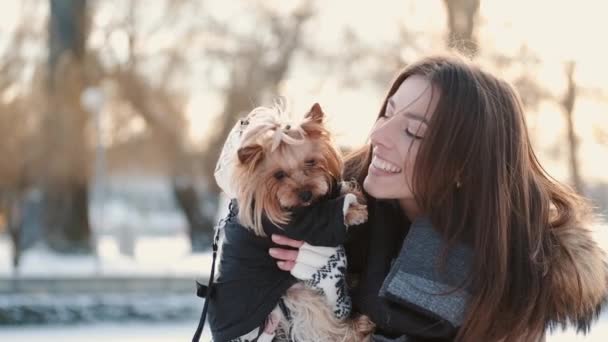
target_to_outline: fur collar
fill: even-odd
[[[608,300],[608,265],[605,251],[601,248],[589,229],[582,227],[565,227],[554,230],[556,254],[547,275],[551,285],[546,289],[551,291],[550,296],[551,300],[549,313],[551,320],[550,327],[573,325],[581,332],[587,332],[591,324],[598,316]]]

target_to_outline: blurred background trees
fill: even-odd
[[[256,106],[269,104],[278,96],[284,96],[294,115],[301,115],[318,101],[328,115],[328,124],[344,151],[364,143],[391,81],[401,68],[424,55],[455,49],[515,85],[524,104],[530,136],[539,159],[550,174],[591,198],[598,212],[608,216],[608,174],[603,160],[608,156],[608,80],[607,55],[594,38],[607,29],[601,2],[570,3],[549,1],[451,0],[316,1],[312,0],[25,0],[0,2],[0,315],[0,326],[19,324],[18,333],[44,336],[39,340],[68,340],[69,325],[52,333],[38,325],[23,329],[23,323],[93,323],[78,334],[120,341],[98,322],[117,322],[131,333],[133,320],[151,322],[171,341],[184,340],[193,330],[202,302],[193,301],[194,277],[203,282],[208,275],[213,226],[226,212],[226,200],[212,176],[225,137],[236,121]],[[138,339],[156,334],[148,327],[134,329]],[[0,330],[0,340],[20,340],[4,330]],[[600,242],[608,247],[608,235],[600,229]],[[175,322],[181,322],[183,336],[177,337]]]
[[[475,25],[478,20],[478,16],[480,5],[480,0],[443,0],[447,13],[448,32],[447,37],[447,44],[449,48],[460,50],[467,55],[474,56],[478,50],[477,38],[475,36]]]
[[[577,55],[553,57],[521,36],[506,49],[498,44],[506,37],[490,24],[496,1],[464,0],[445,0],[423,6],[406,1],[391,4],[400,11],[378,9],[378,13],[359,13],[364,6],[340,2],[331,5],[315,1],[271,2],[242,0],[230,5],[192,0],[164,1],[27,0],[19,4],[14,28],[2,32],[0,49],[0,152],[0,208],[5,228],[15,245],[14,264],[21,250],[38,243],[60,253],[95,253],[97,233],[111,233],[122,238],[125,254],[133,248],[127,240],[147,229],[143,223],[112,228],[119,201],[134,201],[138,210],[160,212],[166,209],[180,214],[171,224],[188,238],[192,251],[202,251],[210,246],[210,237],[220,208],[220,191],[212,178],[215,163],[224,140],[236,119],[256,106],[269,103],[277,95],[288,95],[296,112],[319,100],[328,108],[340,143],[347,148],[363,142],[386,87],[400,68],[422,55],[445,48],[458,50],[505,77],[519,89],[529,116],[530,132],[543,160],[564,180],[580,191],[596,198],[598,207],[606,209],[606,178],[588,177],[594,167],[590,155],[606,151],[606,88],[580,79],[587,61]],[[382,21],[366,22],[366,18],[381,15],[396,22],[390,25]],[[548,65],[553,78],[538,77]],[[93,105],[87,105],[84,93],[94,94]],[[161,183],[162,193],[147,191]],[[123,209],[125,218],[134,210]],[[158,205],[161,197],[170,199]]]

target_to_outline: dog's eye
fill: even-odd
[[[305,165],[309,167],[314,167],[316,164],[316,160],[312,159],[305,161]]]
[[[274,177],[278,180],[280,180],[286,177],[287,175],[284,171],[280,170],[281,171],[278,171],[274,173]]]

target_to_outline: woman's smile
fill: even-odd
[[[402,168],[387,160],[375,154],[374,153],[369,169],[370,173],[376,176],[381,176],[398,174],[402,172]]]

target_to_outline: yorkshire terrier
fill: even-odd
[[[300,125],[282,124],[273,116],[262,118],[244,133],[238,153],[239,164],[236,169],[234,181],[239,190],[237,196],[239,206],[254,209],[239,211],[239,218],[242,224],[253,229],[258,235],[263,236],[262,218],[267,217],[273,224],[284,225],[289,223],[293,209],[307,207],[333,192],[337,184],[342,195],[350,193],[356,195],[357,201],[348,206],[344,224],[348,226],[361,224],[367,221],[367,210],[364,197],[354,182],[340,182],[343,164],[340,154],[333,143],[329,132],[324,125],[324,113],[319,104],[315,104]]]
[[[214,340],[245,341],[367,341],[374,325],[364,316],[349,319],[350,301],[343,281],[337,295],[326,293],[312,286],[310,281],[300,281],[278,268],[274,259],[268,256],[268,248],[274,246],[269,235],[280,234],[318,246],[337,247],[345,242],[347,228],[366,222],[368,214],[364,197],[354,182],[343,182],[341,178],[343,164],[342,159],[324,123],[325,115],[319,105],[315,104],[299,124],[287,124],[282,120],[280,110],[258,109],[248,116],[248,126],[241,134],[232,176],[238,212],[226,223],[215,296],[210,298],[210,322]],[[318,278],[335,279],[330,269]]]

